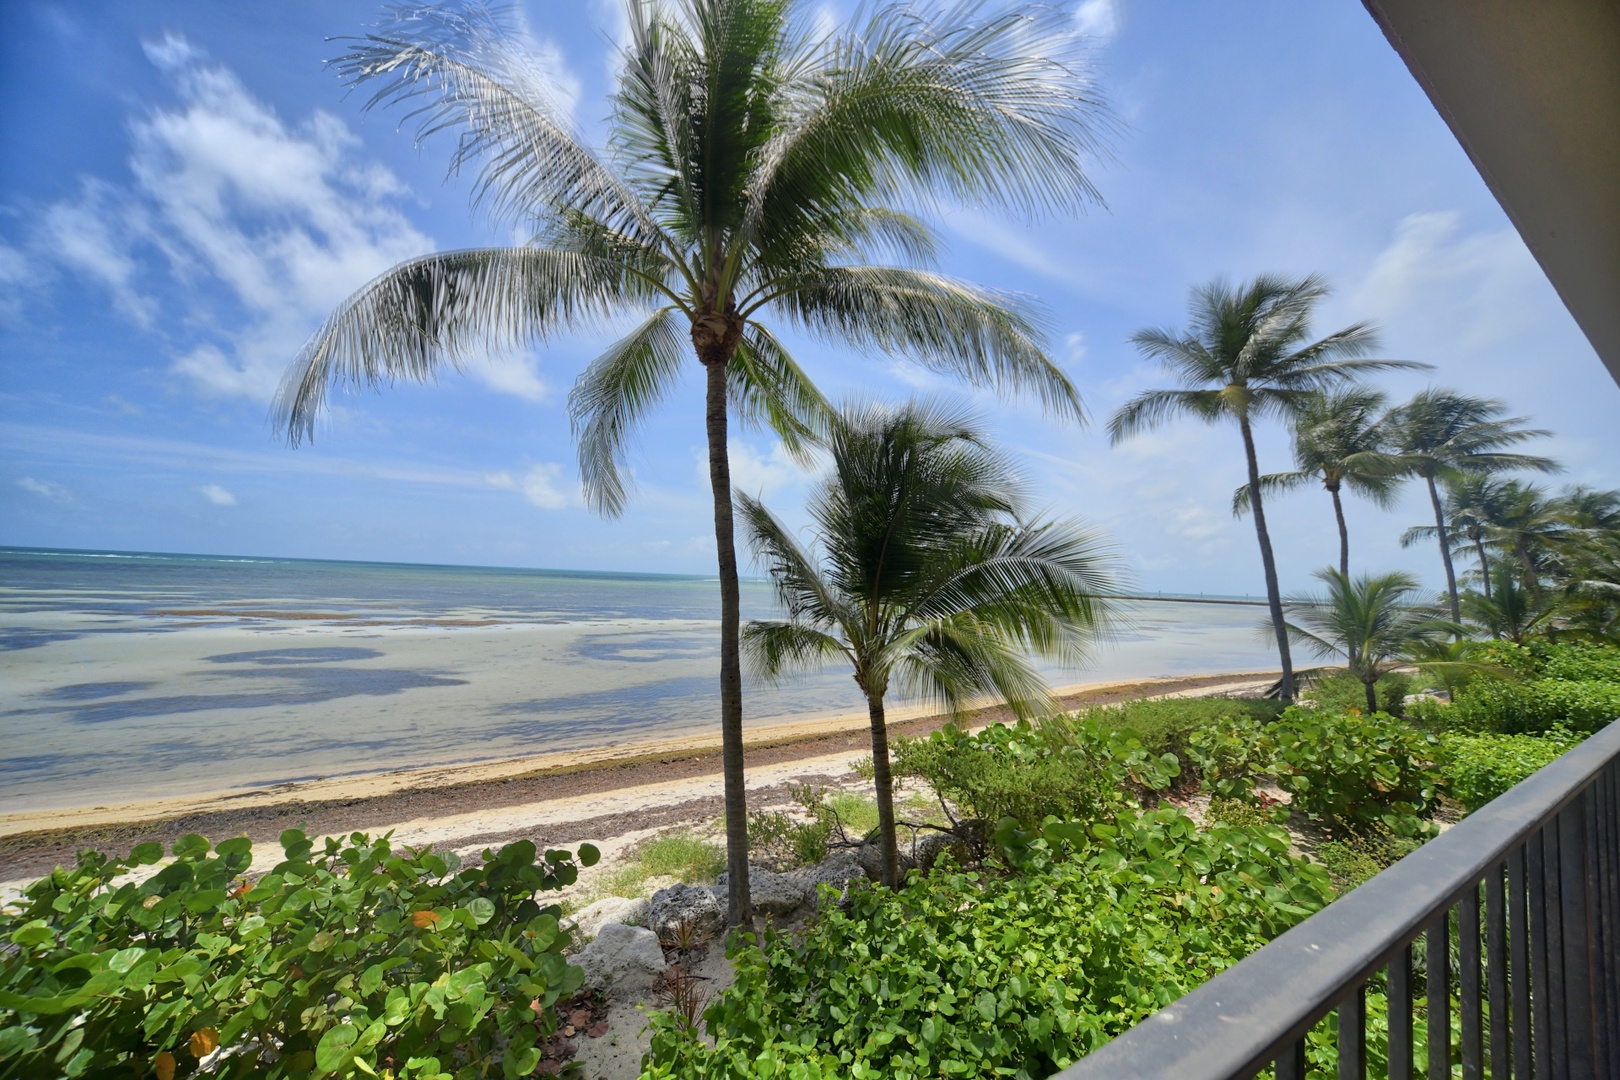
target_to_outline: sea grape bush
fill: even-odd
[[[254,855],[245,837],[213,846],[196,834],[174,842],[171,862],[138,883],[129,876],[164,861],[162,846],[144,843],[123,859],[85,851],[74,868],[59,868],[29,887],[22,901],[0,912],[0,937],[10,946],[0,957],[0,1077],[188,1076],[202,1069],[217,1077],[382,1076],[432,1078],[533,1074],[554,1024],[553,1004],[579,987],[582,973],[565,962],[556,906],[541,908],[534,896],[576,880],[576,856],[562,850],[538,854],[528,840],[485,853],[483,866],[462,869],[456,856],[423,849],[394,850],[388,837],[328,838],[319,846],[298,830],[282,834],[283,858],[262,877],[248,878]],[[584,844],[577,862],[592,865],[598,853]]]
[[[1002,829],[1019,870],[1007,875],[950,871],[914,878],[900,890],[855,890],[846,911],[830,903],[798,942],[768,932],[762,946],[745,944],[733,953],[738,979],[704,1014],[712,1048],[670,1017],[653,1014],[653,1046],[644,1063],[643,1079],[685,1078],[1001,1076],[1032,1079],[1054,1073],[1230,965],[1327,903],[1333,894],[1323,868],[1288,856],[1289,838],[1280,828],[1200,828],[1179,810],[1167,808],[1141,813],[1121,812],[1114,824],[1049,821],[1038,830]]]
[[[1476,735],[1451,731],[1440,737],[1439,756],[1449,795],[1471,811],[1477,810],[1579,743],[1583,737],[1565,728],[1556,727],[1543,735]]]
[[[1585,733],[1594,732],[1620,715],[1620,681],[1596,680],[1535,679],[1526,681],[1476,680],[1458,695],[1453,705],[1428,707],[1419,714],[1424,721],[1454,729],[1505,734],[1536,734],[1561,726]]]
[[[1205,785],[1218,797],[1255,802],[1254,781],[1268,775],[1290,796],[1290,808],[1331,830],[1356,831],[1381,826],[1397,836],[1418,837],[1433,830],[1425,819],[1434,811],[1444,778],[1435,763],[1438,739],[1384,713],[1365,715],[1355,711],[1331,712],[1294,707],[1269,724],[1240,719],[1202,731],[1193,737],[1189,751],[1203,773]]]
[[[1008,816],[1026,824],[1041,822],[1049,816],[1079,820],[1103,819],[1127,804],[1127,791],[1162,791],[1180,772],[1176,755],[1151,753],[1132,732],[1109,729],[1091,719],[1055,719],[1038,726],[1023,720],[1014,726],[995,724],[972,736],[951,725],[925,739],[898,739],[894,747],[894,775],[920,777],[969,816],[995,822]]]

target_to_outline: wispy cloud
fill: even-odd
[[[173,33],[143,44],[148,58],[165,74],[178,99],[177,105],[154,108],[131,123],[130,185],[90,180],[77,197],[45,207],[30,243],[35,256],[106,288],[117,310],[144,329],[160,324],[174,347],[172,369],[184,382],[208,395],[267,400],[309,334],[340,300],[392,265],[434,250],[434,243],[410,222],[400,207],[409,192],[392,172],[358,156],[358,139],[341,119],[319,108],[300,122],[289,122],[249,90],[230,68],[213,63],[186,38]],[[472,364],[468,373],[491,389],[532,401],[545,401],[548,392],[530,356],[507,356]],[[579,88],[556,49],[523,25],[517,27],[525,77],[546,81],[554,97],[571,107]],[[0,258],[0,277],[11,277],[13,259]],[[188,343],[173,333],[176,327],[195,328]]]
[[[237,500],[234,494],[217,484],[211,483],[201,486],[198,490],[209,502],[217,506],[231,506],[236,504]]]
[[[49,501],[61,503],[72,502],[71,492],[63,486],[51,481],[37,479],[31,476],[24,476],[16,480],[16,485],[23,490]]]
[[[1075,11],[1074,20],[1079,32],[1100,44],[1108,44],[1117,35],[1120,23],[1119,0],[1082,0]]]
[[[518,491],[533,505],[543,510],[563,510],[576,501],[568,496],[562,481],[564,471],[560,465],[551,463],[540,463],[532,466],[523,475],[516,477],[507,471],[485,474],[485,480],[489,485],[499,488]]]

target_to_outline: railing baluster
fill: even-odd
[[[1560,883],[1565,972],[1565,1038],[1568,1075],[1577,1080],[1586,1080],[1594,1076],[1596,1034],[1592,1022],[1593,992],[1591,982],[1593,963],[1588,897],[1591,882],[1587,838],[1587,795],[1583,794],[1561,812],[1557,820],[1560,843]]]
[[[1448,963],[1449,959],[1449,911],[1442,911],[1439,917],[1426,931],[1428,1070],[1428,1080],[1450,1080],[1450,1011]]]
[[[1486,964],[1489,1040],[1489,1066],[1493,1080],[1510,1080],[1512,1073],[1510,1050],[1511,1022],[1507,1004],[1507,935],[1504,897],[1505,867],[1499,864],[1488,873],[1484,881],[1486,916]]]
[[[1388,968],[1388,1064],[1389,1080],[1412,1080],[1413,1041],[1412,948],[1410,943],[1400,948],[1390,962]]]
[[[1602,824],[1604,863],[1600,875],[1603,941],[1603,978],[1607,1007],[1604,1026],[1609,1035],[1608,1059],[1602,1068],[1607,1075],[1620,1074],[1620,767],[1611,765],[1599,778],[1600,792],[1599,820]]]
[[[1513,1051],[1512,1074],[1522,1080],[1532,1080],[1531,1047],[1532,1012],[1530,1002],[1532,975],[1529,958],[1530,948],[1526,877],[1526,845],[1518,845],[1507,856],[1511,1011]]]
[[[1457,907],[1459,942],[1459,1008],[1462,1074],[1463,1080],[1482,1080],[1482,1010],[1480,954],[1479,887],[1475,885],[1463,893]]]
[[[1301,1037],[1275,1059],[1275,1080],[1306,1080],[1306,1061],[1305,1057],[1306,1039]]]
[[[1544,885],[1546,878],[1545,830],[1537,830],[1528,840],[1526,861],[1530,940],[1530,1000],[1533,1019],[1532,1030],[1534,1073],[1529,1075],[1544,1077],[1553,1075],[1550,1045],[1550,983],[1546,896]]]
[[[1604,793],[1601,779],[1581,800],[1585,832],[1585,897],[1587,906],[1590,1006],[1588,1025],[1593,1034],[1593,1070],[1596,1075],[1613,1075],[1609,1065],[1613,1035],[1608,1024],[1609,989],[1607,985],[1606,940],[1602,899],[1603,879],[1606,862],[1602,806]]]
[[[1547,971],[1549,1075],[1560,1080],[1569,1075],[1568,1069],[1566,975],[1561,874],[1562,853],[1560,844],[1558,822],[1556,817],[1541,830],[1544,853],[1544,870],[1543,885],[1546,925]]]
[[[1361,984],[1338,1007],[1338,1080],[1366,1080],[1366,1013],[1365,984]]]

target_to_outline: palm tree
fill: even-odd
[[[1066,522],[1028,523],[1018,480],[1004,459],[987,448],[974,422],[934,407],[913,404],[893,412],[871,407],[848,410],[831,435],[832,470],[808,504],[818,538],[808,551],[757,499],[737,496],[757,553],[769,568],[786,620],[749,622],[742,641],[755,666],[765,677],[841,659],[849,664],[867,701],[883,859],[882,883],[896,885],[899,865],[884,703],[890,688],[935,701],[956,713],[987,691],[1006,699],[1022,717],[1050,706],[1050,698],[1030,659],[1032,654],[1073,662],[1106,626],[1115,589],[1113,563],[1095,537]]]
[[[1470,397],[1451,390],[1430,388],[1418,393],[1408,402],[1393,410],[1386,419],[1393,451],[1403,458],[1410,472],[1425,479],[1435,518],[1435,530],[1445,570],[1452,622],[1461,619],[1459,596],[1438,482],[1451,476],[1487,474],[1513,470],[1555,471],[1558,467],[1550,458],[1507,452],[1505,448],[1551,433],[1520,426],[1527,418],[1502,416],[1506,408],[1500,401]]]
[[[1286,702],[1294,698],[1294,676],[1273,553],[1266,523],[1252,428],[1254,420],[1270,416],[1293,416],[1311,394],[1351,381],[1365,371],[1415,366],[1410,363],[1364,358],[1376,341],[1373,326],[1359,322],[1308,344],[1311,311],[1328,289],[1315,275],[1295,280],[1266,275],[1235,288],[1220,279],[1193,291],[1190,330],[1153,329],[1139,332],[1131,339],[1145,355],[1155,358],[1183,387],[1145,391],[1119,409],[1110,420],[1109,433],[1114,444],[1181,413],[1212,423],[1227,420],[1238,424],[1244,446],[1251,506],[1260,548],[1270,610],[1282,668],[1281,695]]]
[[[344,302],[307,344],[284,380],[278,414],[295,444],[309,434],[330,388],[426,379],[486,351],[599,327],[610,317],[632,313],[640,322],[587,367],[569,397],[585,496],[593,509],[617,515],[626,501],[625,456],[632,433],[688,369],[705,373],[705,422],[721,599],[721,703],[731,922],[749,918],[737,574],[728,450],[728,412],[770,426],[791,450],[802,450],[826,422],[828,405],[773,331],[768,316],[819,337],[1008,390],[1031,391],[1057,415],[1081,419],[1079,395],[1048,355],[1040,320],[1020,301],[933,272],[934,232],[905,209],[950,198],[1033,213],[1070,208],[1096,196],[1082,166],[1105,116],[1075,56],[1072,24],[1055,8],[967,4],[927,16],[906,2],[866,8],[858,26],[819,32],[808,0],[628,0],[630,39],[622,59],[605,152],[592,151],[568,125],[535,67],[485,9],[405,8],[336,61],[349,85],[375,88],[367,106],[404,106],[424,137],[446,128],[460,133],[451,168],[477,163],[476,198],[536,239],[523,246],[434,253],[396,266]]]
[[[1532,632],[1559,613],[1556,599],[1530,587],[1521,581],[1510,563],[1503,562],[1496,565],[1492,575],[1496,580],[1491,595],[1468,592],[1461,597],[1461,605],[1465,617],[1495,638],[1509,640],[1522,646]]]
[[[1288,491],[1318,480],[1331,497],[1340,538],[1340,573],[1349,575],[1349,541],[1341,494],[1343,488],[1372,499],[1380,507],[1389,508],[1401,480],[1398,460],[1383,450],[1384,435],[1376,420],[1386,397],[1377,391],[1352,387],[1308,396],[1292,419],[1295,472],[1261,475],[1258,486],[1268,494]],[[1233,509],[1236,516],[1249,512],[1250,488],[1245,485],[1234,492]]]
[[[1328,567],[1314,575],[1328,586],[1326,597],[1302,597],[1289,600],[1288,609],[1295,621],[1287,624],[1289,635],[1321,656],[1346,656],[1350,672],[1364,684],[1368,712],[1377,712],[1376,683],[1390,668],[1396,658],[1408,656],[1422,644],[1444,638],[1456,632],[1455,624],[1444,620],[1438,609],[1411,602],[1420,585],[1413,576],[1398,572],[1378,576],[1360,575],[1355,578]]]

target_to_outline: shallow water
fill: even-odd
[[[709,731],[717,723],[718,593],[712,578],[171,555],[0,549],[0,812],[62,808],[275,784],[292,780],[504,758]],[[1264,670],[1275,665],[1254,607],[1154,601],[1132,606],[1133,625],[1079,668],[1046,670],[1054,684],[1211,672]],[[748,685],[744,723],[759,726],[807,716],[865,712],[848,672],[834,668],[777,686]],[[743,582],[744,619],[775,614],[768,584]]]

